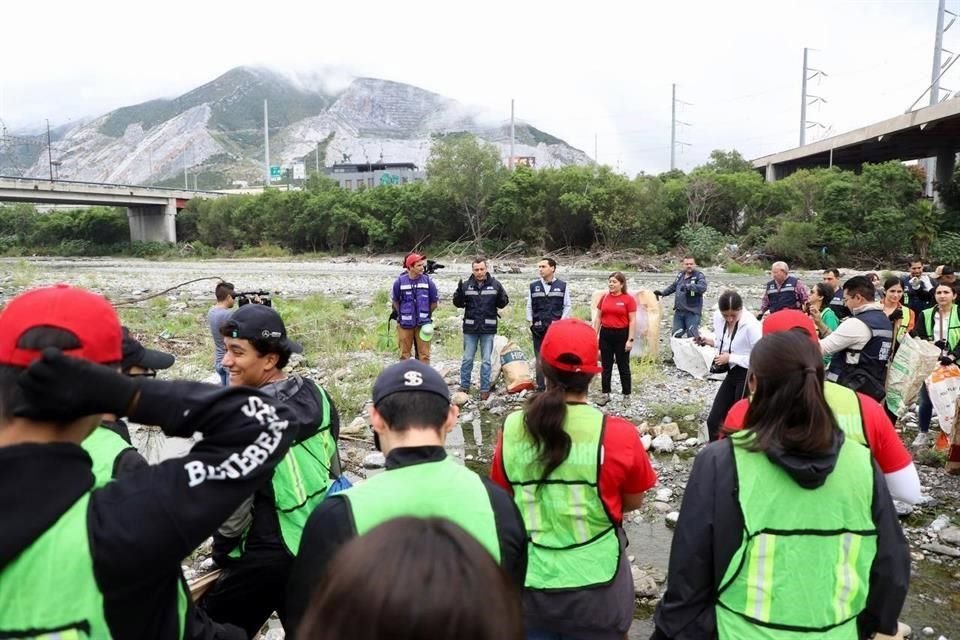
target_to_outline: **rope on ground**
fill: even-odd
[[[125,300],[113,303],[114,308],[115,307],[139,303],[165,294],[180,288],[200,281],[213,280],[223,281],[223,278],[219,276],[206,276],[187,281],[173,286],[160,292],[143,297]]]

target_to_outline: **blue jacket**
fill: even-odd
[[[673,283],[661,292],[665,296],[676,293],[674,309],[678,311],[701,314],[703,306],[703,295],[707,289],[707,281],[702,271],[695,271],[689,278],[685,272],[681,272]]]

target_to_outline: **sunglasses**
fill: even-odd
[[[154,378],[158,375],[156,371],[146,371],[148,372],[136,373],[126,373],[125,375],[128,377],[150,377]]]

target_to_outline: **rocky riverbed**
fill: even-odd
[[[356,305],[356,331],[372,331],[372,323],[388,310],[375,308],[374,298],[389,286],[399,270],[396,256],[363,262],[348,258],[319,261],[230,260],[182,262],[106,259],[70,259],[0,260],[0,288],[5,298],[31,286],[64,281],[97,290],[118,303],[123,318],[149,346],[174,351],[179,357],[171,376],[210,380],[212,353],[203,317],[212,300],[213,279],[196,281],[163,293],[168,288],[199,278],[223,277],[242,290],[270,289],[280,310],[286,302],[319,295]],[[647,364],[634,363],[634,394],[630,400],[614,398],[605,410],[628,417],[651,445],[651,455],[660,480],[641,509],[628,515],[625,523],[637,594],[636,622],[629,637],[644,638],[650,634],[652,610],[664,587],[672,533],[670,525],[679,509],[693,457],[703,445],[697,442],[718,382],[695,379],[673,368],[665,341],[671,315],[668,298],[662,318],[663,359]],[[945,475],[940,458],[925,449],[916,454],[927,502],[913,509],[902,508],[902,522],[912,550],[914,572],[910,594],[901,618],[914,629],[914,637],[960,638],[960,478]],[[383,458],[374,453],[367,426],[366,400],[377,369],[395,360],[395,355],[378,351],[362,341],[347,346],[356,350],[348,353],[310,353],[295,366],[344,398],[342,452],[346,468],[356,481],[379,471]],[[487,473],[496,432],[506,414],[522,402],[523,396],[508,396],[500,389],[484,404],[475,395],[462,398],[461,420],[448,441],[449,452],[480,473]],[[460,350],[459,323],[448,302],[458,280],[469,275],[469,264],[449,262],[435,277],[443,300],[432,362],[454,387],[458,382]],[[503,324],[529,352],[529,340],[524,336],[522,311],[527,283],[536,277],[533,258],[516,273],[496,274],[510,293],[512,314]],[[724,287],[737,288],[750,308],[757,309],[766,277],[707,270],[710,304]],[[570,283],[576,314],[587,317],[591,292],[604,288],[609,270],[567,269],[562,265],[557,275]],[[137,444],[156,459],[177,454],[190,444],[184,441],[167,442],[151,429],[136,432]],[[662,288],[672,280],[672,273],[627,273],[629,287]],[[185,567],[191,575],[210,569],[209,551],[201,548]],[[907,416],[904,438],[909,444],[915,433],[913,416]],[[799,274],[807,283],[819,280],[819,272]],[[275,640],[282,633],[274,624],[268,635]]]

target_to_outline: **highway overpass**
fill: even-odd
[[[221,193],[206,191],[196,191],[150,187],[22,178],[0,176],[0,202],[15,202],[87,206],[98,205],[127,208],[132,241],[147,241],[176,242],[175,216],[191,199],[199,197],[209,198],[222,197]]]
[[[864,163],[873,163],[895,160],[905,161],[931,157],[937,158],[935,181],[942,182],[949,180],[954,170],[956,153],[960,152],[960,99],[950,99],[935,105],[912,111],[883,121],[789,150],[761,157],[752,161],[754,167],[764,173],[768,182],[780,179],[799,169],[834,166],[856,170]]]

